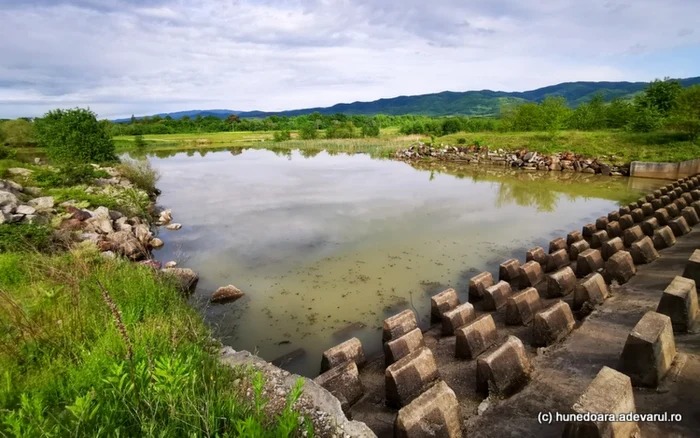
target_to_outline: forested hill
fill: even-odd
[[[268,112],[254,111],[246,112],[222,110],[190,111],[160,115],[177,119],[186,114],[190,117],[212,115],[223,118],[231,114],[249,118],[262,118],[270,116],[295,116],[309,114],[316,112],[327,115],[339,113],[350,115],[373,115],[377,114],[398,115],[409,114],[435,116],[463,115],[470,116],[486,116],[498,114],[503,104],[515,104],[528,101],[540,102],[548,96],[563,96],[572,108],[588,101],[597,93],[601,93],[607,101],[617,98],[630,99],[649,84],[645,82],[568,82],[524,92],[509,92],[485,90],[477,91],[455,92],[447,91],[439,93],[381,99],[370,102],[345,103],[323,108],[311,108],[277,112]],[[700,76],[678,80],[685,87],[700,83]]]

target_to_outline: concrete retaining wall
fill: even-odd
[[[630,172],[630,176],[637,177],[667,179],[673,180],[700,173],[700,159],[695,159],[677,163],[667,163],[645,162],[635,161],[631,163]]]

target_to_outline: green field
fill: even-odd
[[[598,131],[579,131],[565,130],[553,137],[547,132],[481,132],[469,133],[463,132],[436,138],[436,144],[457,145],[462,138],[467,145],[478,144],[493,149],[515,150],[525,148],[543,153],[552,153],[570,151],[591,158],[597,157],[618,164],[624,164],[634,161],[676,162],[700,157],[700,143],[687,140],[682,134],[665,132],[649,133],[632,133],[608,130]],[[296,140],[297,133],[292,132],[292,140],[283,142],[272,142],[273,132],[233,132],[153,135],[143,136],[148,144],[146,149],[155,151],[218,148],[229,146],[315,151],[324,150],[340,153],[367,153],[373,156],[388,157],[398,150],[409,146],[419,140],[429,143],[430,139],[418,135],[408,136],[399,135],[397,128],[382,129],[380,138]],[[130,136],[114,137],[118,148],[123,151],[132,150],[134,146],[134,137]]]

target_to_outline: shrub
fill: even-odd
[[[68,187],[83,184],[90,184],[95,178],[107,178],[111,175],[102,170],[95,169],[92,165],[86,164],[80,164],[76,165],[63,165],[56,171],[44,168],[37,170],[32,176],[38,187]]]
[[[36,121],[36,133],[39,145],[46,148],[48,156],[53,160],[60,163],[83,163],[112,161],[116,159],[114,146],[106,126],[98,121],[95,114],[88,109],[75,108],[67,110],[60,109],[48,112],[44,117]]]
[[[0,124],[0,131],[2,131],[2,135],[0,135],[1,143],[8,144],[14,146],[27,146],[35,143],[34,125],[26,119],[17,119],[15,120],[10,120]]]
[[[154,193],[156,190],[156,184],[160,177],[159,173],[151,167],[150,162],[146,160],[133,160],[129,159],[122,162],[117,169],[121,175],[131,181],[134,185],[150,194]]]
[[[5,159],[12,159],[12,160],[16,159],[16,151],[12,149],[10,149],[0,144],[0,159],[4,160]]]
[[[457,139],[457,143],[460,145],[465,145],[467,142],[466,138],[462,138],[464,137]]]
[[[357,133],[354,125],[351,121],[347,120],[342,122],[334,121],[326,130],[325,136],[329,139],[344,139],[353,138],[357,137]]]
[[[380,129],[378,123],[372,120],[369,120],[363,124],[361,129],[361,133],[363,137],[379,137],[380,133]]]
[[[287,141],[291,139],[291,135],[289,131],[287,130],[283,130],[281,131],[276,131],[273,135],[273,140],[276,142],[280,142]]]
[[[656,108],[652,106],[642,106],[638,105],[635,109],[632,119],[627,125],[627,129],[633,132],[649,132],[657,130],[661,127],[663,122],[661,112]]]
[[[50,249],[52,231],[50,227],[46,226],[30,224],[7,224],[0,226],[0,253],[12,251],[45,251]]]
[[[700,85],[695,85],[683,90],[676,100],[676,104],[671,113],[669,125],[673,128],[686,133],[693,139],[697,138],[700,133]]]
[[[313,123],[309,122],[304,124],[300,127],[299,134],[300,139],[305,140],[312,140],[318,138],[318,131]]]
[[[143,149],[145,148],[147,144],[142,135],[139,134],[134,136],[134,143],[135,147],[139,149]]]

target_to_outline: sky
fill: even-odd
[[[277,111],[444,91],[491,90],[522,91],[563,82],[608,80],[649,81],[655,78],[700,76],[700,0],[173,0],[0,0],[0,118],[39,116],[54,108],[91,107],[102,119],[194,109],[217,109]]]

